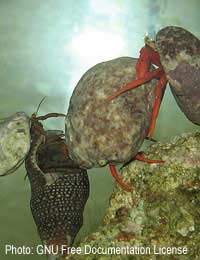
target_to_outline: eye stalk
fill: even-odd
[[[149,46],[150,47],[155,51],[157,51],[157,49],[156,45],[155,40],[151,38],[148,34],[145,34],[144,39],[145,45]]]

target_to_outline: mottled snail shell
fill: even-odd
[[[87,169],[95,167],[102,167],[109,163],[123,163],[128,161],[136,155],[148,133],[152,115],[152,111],[155,99],[155,89],[157,81],[154,79],[147,83],[133,90],[127,92],[121,95],[110,102],[106,102],[105,99],[128,83],[132,82],[136,77],[136,67],[137,59],[129,57],[120,57],[115,59],[96,64],[83,75],[76,86],[71,97],[68,111],[66,119],[66,141],[70,157],[82,167]]]
[[[37,140],[32,142],[30,151],[25,161],[26,168],[31,187],[31,198],[30,203],[32,214],[38,230],[39,235],[44,244],[58,247],[64,245],[71,246],[83,223],[83,213],[85,205],[89,195],[89,182],[86,170],[82,170],[69,159],[66,159],[69,163],[69,167],[63,167],[62,164],[66,160],[63,155],[62,147],[58,145],[54,146],[43,147],[42,142],[42,137],[40,136]],[[48,165],[48,162],[60,164],[62,166],[53,169],[50,174],[44,165],[45,161]],[[37,154],[37,161],[33,162],[33,160]],[[58,259],[48,255],[49,259]]]
[[[180,108],[189,120],[196,124],[200,125],[200,40],[191,33],[184,28],[172,26],[169,26],[164,28],[157,33],[156,39],[156,43],[161,60],[163,66],[170,84],[171,89],[174,96]]]
[[[0,175],[6,175],[14,171],[15,171],[28,153],[30,146],[30,121],[27,115],[23,112],[18,112],[10,116],[0,120]]]

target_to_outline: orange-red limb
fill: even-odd
[[[148,136],[149,139],[151,139],[153,135],[159,111],[162,100],[165,90],[167,82],[167,79],[164,73],[163,75],[160,79],[156,88],[156,96],[154,105],[153,109],[151,122],[149,131]]]
[[[149,163],[163,163],[166,161],[160,160],[156,160],[150,159],[143,157],[139,152],[137,155],[136,153],[135,159],[137,159],[137,160]]]
[[[109,166],[110,170],[112,175],[119,184],[125,189],[130,192],[134,189],[122,181],[117,172],[116,168],[114,164],[110,163]],[[136,154],[135,158],[138,160],[149,163],[163,163],[166,161],[161,160],[157,160],[149,159],[144,157],[139,153],[137,154]]]
[[[123,87],[118,91],[114,93],[105,100],[108,102],[109,102],[117,97],[123,93],[127,91],[137,87],[149,81],[153,78],[157,77],[158,75],[163,73],[163,69],[162,68],[158,68],[154,70],[149,72],[146,72],[145,76],[134,81],[129,83]]]
[[[132,191],[132,187],[131,187],[123,182],[119,176],[116,169],[115,165],[111,164],[109,164],[110,170],[112,175],[119,184],[125,189],[130,192]]]
[[[162,68],[161,62],[160,59],[158,52],[151,48],[152,47],[146,46],[140,50],[140,56],[136,64],[136,68],[137,78],[141,78],[145,76],[148,71],[150,71],[151,67],[151,64],[155,64],[156,65],[160,68]]]

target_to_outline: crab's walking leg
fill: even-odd
[[[49,118],[56,117],[66,117],[66,115],[61,113],[49,113],[43,116],[39,116],[35,119],[40,120],[45,120]]]
[[[152,71],[148,72],[147,71],[144,77],[137,79],[132,82],[129,83],[123,87],[118,91],[113,94],[107,98],[106,99],[107,102],[109,102],[117,97],[123,93],[127,91],[137,87],[149,81],[153,78],[159,77],[157,76],[162,73],[163,73],[163,69],[161,68],[159,68]]]
[[[151,136],[152,138],[154,132],[155,126],[159,111],[161,103],[165,90],[167,82],[167,77],[166,79],[165,73],[160,79],[156,88],[156,94],[155,101],[153,109],[151,123],[148,135],[148,138],[151,139]]]
[[[137,155],[136,153],[135,159],[137,159],[137,160],[149,163],[163,163],[166,161],[160,160],[156,160],[150,159],[143,157],[139,152]]]
[[[119,184],[128,191],[131,192],[132,190],[132,188],[123,182],[120,178],[117,172],[116,168],[114,164],[109,164],[109,167],[112,175]]]
[[[132,187],[129,186],[122,181],[117,172],[116,168],[114,164],[110,163],[109,166],[110,170],[112,175],[119,184],[128,191],[132,192],[131,191],[133,190]],[[140,153],[139,153],[135,155],[135,159],[137,159],[137,160],[149,163],[164,163],[164,161],[162,160],[154,160],[143,157]]]

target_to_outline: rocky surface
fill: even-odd
[[[196,124],[200,124],[200,40],[188,31],[180,27],[168,26],[159,31],[156,37],[156,42],[159,54],[160,54],[161,62],[164,68],[170,83],[172,92],[178,104],[183,112],[187,117],[191,121]]]
[[[105,99],[128,83],[134,80],[136,76],[135,66],[137,59],[126,57],[122,57],[101,63],[93,67],[84,74],[78,83],[72,95],[66,120],[66,137],[67,145],[71,159],[84,168],[100,167],[105,165],[110,162],[117,163],[122,163],[130,160],[137,152],[147,134],[150,123],[153,104],[154,102],[154,92],[157,80],[153,80],[149,83],[127,92],[110,102],[105,102]]]
[[[9,170],[10,170],[19,164],[25,157],[29,150],[30,146],[30,121],[27,115],[23,112],[18,112],[13,115],[7,118],[3,119],[0,120],[0,174],[4,174],[9,172]]]
[[[165,164],[151,164],[135,161],[126,166],[121,174],[122,179],[127,182],[131,182],[134,188],[132,193],[125,191],[117,184],[110,199],[110,205],[105,215],[104,222],[96,232],[85,238],[80,245],[83,253],[86,244],[88,251],[90,247],[98,248],[102,248],[106,251],[109,247],[120,248],[126,247],[135,248],[132,255],[126,255],[122,254],[116,255],[109,254],[105,255],[92,254],[84,255],[72,255],[65,259],[70,260],[99,260],[104,259],[109,260],[113,259],[118,260],[124,259],[141,260],[174,260],[178,259],[184,260],[199,259],[200,251],[200,210],[199,208],[200,202],[200,133],[184,134],[182,136],[174,138],[171,142],[166,143],[162,142],[152,145],[145,155],[151,158],[158,158],[165,160]],[[172,253],[166,254],[155,254],[154,247],[157,251],[161,248],[173,248]],[[177,255],[177,247],[183,252],[184,247],[187,254]],[[150,247],[150,251],[146,250]]]

